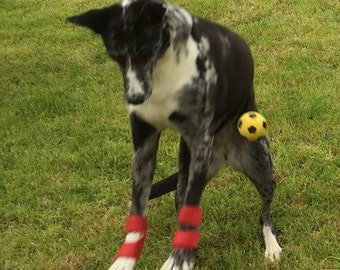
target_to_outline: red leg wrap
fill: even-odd
[[[198,231],[196,230],[177,230],[174,237],[173,242],[173,248],[176,249],[196,249],[198,246],[199,239],[200,235]]]
[[[175,235],[173,241],[173,249],[197,249],[200,235],[197,229],[199,225],[200,225],[202,218],[203,214],[203,210],[198,207],[199,206],[194,206],[184,205],[180,210],[178,215],[177,222],[184,225],[191,226],[195,227],[196,229],[190,230],[179,230],[181,229],[176,230]]]
[[[203,210],[198,207],[199,206],[194,206],[184,205],[180,210],[179,214],[178,215],[177,222],[183,224],[192,226],[197,227],[200,225],[202,218],[203,214]]]
[[[146,218],[142,216],[133,215],[129,217],[128,218],[126,224],[125,231],[126,233],[133,232],[140,232],[144,234],[146,233],[147,229],[147,220]]]
[[[140,258],[144,243],[145,236],[138,241],[139,242],[133,243],[123,243],[123,244],[120,249],[116,255],[116,258],[121,257],[133,258],[137,260]]]
[[[137,260],[138,260],[141,254],[143,247],[146,235],[147,227],[147,222],[146,218],[141,216],[133,215],[128,218],[126,223],[125,232],[128,233],[133,232],[137,232],[141,234],[142,235],[140,239],[136,242],[125,242],[121,247],[116,256],[116,258],[120,257],[124,257],[133,258]]]

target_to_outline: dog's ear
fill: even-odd
[[[112,21],[120,21],[122,14],[122,6],[119,4],[117,4],[106,8],[91,10],[87,12],[67,18],[69,21],[78,25],[92,29],[95,33],[104,34],[108,29]]]

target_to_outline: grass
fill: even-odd
[[[127,206],[130,194],[130,173],[131,145],[129,125],[122,93],[122,80],[116,65],[107,58],[100,39],[89,32],[65,23],[65,17],[92,8],[108,5],[110,1],[74,1],[2,0],[0,11],[1,22],[0,35],[0,184],[0,269],[107,269],[123,239],[123,228],[128,211]],[[273,205],[273,217],[280,233],[278,238],[283,248],[282,262],[273,265],[264,260],[261,230],[258,225],[259,197],[251,184],[241,175],[227,168],[223,169],[207,188],[202,205],[205,210],[197,269],[325,269],[334,270],[340,268],[340,221],[339,217],[340,177],[339,143],[340,139],[339,16],[340,8],[337,0],[291,0],[197,1],[173,0],[191,12],[230,27],[244,36],[251,46],[256,64],[255,83],[259,108],[269,121],[273,155],[275,160],[278,187]],[[175,223],[173,195],[167,195],[149,203],[148,214],[150,227],[145,249],[137,269],[158,269],[168,256]],[[177,170],[177,135],[167,130],[162,139],[156,176],[157,180]]]

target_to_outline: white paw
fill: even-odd
[[[116,259],[116,260],[113,264],[109,269],[110,270],[133,270],[136,263],[136,259],[123,257],[120,257]]]
[[[173,256],[170,256],[164,264],[161,269],[162,270],[192,270],[194,266],[194,263],[190,263],[186,261],[184,261],[182,265],[175,265],[175,261]]]
[[[280,259],[280,254],[282,250],[282,249],[279,245],[274,234],[272,232],[271,228],[268,226],[264,226],[263,229],[263,231],[266,249],[265,252],[265,257],[272,261],[272,262],[281,260]]]
[[[275,246],[267,247],[265,251],[265,257],[272,261],[272,262],[279,261],[280,259],[280,254],[282,250],[282,249],[278,244]]]

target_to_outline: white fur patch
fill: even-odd
[[[170,46],[162,58],[157,61],[153,74],[153,87],[151,96],[143,103],[137,105],[129,104],[128,109],[129,113],[135,112],[143,119],[154,126],[159,130],[165,129],[166,127],[175,128],[169,121],[168,118],[178,107],[178,95],[185,85],[191,84],[193,78],[198,76],[198,72],[196,64],[196,59],[199,53],[197,43],[190,36],[185,47],[181,51],[179,57],[174,50],[173,46]]]
[[[142,237],[144,235],[139,232],[130,232],[128,233],[127,233],[125,241],[127,243],[134,243],[138,242]]]
[[[282,249],[279,245],[274,234],[272,232],[271,228],[268,226],[263,226],[263,232],[266,249],[265,252],[265,257],[274,262],[274,261],[278,261],[280,258],[280,254],[282,250]]]
[[[199,49],[201,53],[206,55],[208,52],[210,48],[210,44],[208,40],[208,38],[203,36],[200,41],[199,44]]]
[[[130,4],[131,4],[131,2],[135,1],[133,0],[123,0],[121,4],[124,8],[126,6]]]
[[[179,266],[175,266],[174,263],[174,259],[172,255],[170,255],[170,256],[164,264],[161,269],[162,270],[181,270],[179,269],[186,270],[192,270],[194,267],[194,263],[189,264],[187,261],[183,262],[183,265]]]
[[[142,84],[138,79],[135,71],[132,70],[130,66],[126,74],[127,81],[128,85],[128,89],[127,94],[128,96],[132,96],[140,94],[144,95],[144,92],[142,88]]]
[[[205,76],[205,80],[210,83],[216,83],[217,79],[217,76],[215,68],[211,61],[208,58],[205,62],[205,67],[207,71],[206,72]],[[210,48],[210,44],[208,38],[203,36],[200,41],[198,45],[199,50],[202,55],[207,55],[209,52]]]
[[[167,11],[167,13],[172,13],[174,17],[175,20],[173,21],[177,21],[181,22],[184,19],[189,26],[191,27],[193,23],[192,17],[191,16],[186,10],[176,6],[174,6],[170,4],[165,4],[164,6],[166,7]]]

